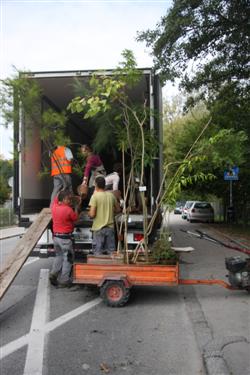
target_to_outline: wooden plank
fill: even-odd
[[[51,212],[50,208],[44,208],[40,213],[36,219],[28,229],[23,236],[18,242],[16,246],[11,253],[10,257],[9,257],[3,270],[0,274],[0,299],[2,298],[20,270],[31,252],[34,248],[45,230],[49,224],[51,220]]]
[[[195,250],[193,247],[187,246],[189,247],[171,247],[171,249],[177,252],[191,252]]]
[[[87,263],[92,264],[124,264],[124,257],[123,255],[119,256],[114,254],[115,255],[101,255],[97,256],[89,255],[87,257]]]

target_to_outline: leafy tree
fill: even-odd
[[[18,72],[14,76],[1,81],[1,103],[3,119],[4,120],[3,125],[7,128],[11,122],[15,126],[19,126],[20,107],[22,110],[22,116],[24,116],[25,120],[27,135],[33,134],[35,125],[39,130],[41,139],[42,139],[48,152],[53,149],[53,147],[59,144],[69,145],[70,140],[66,135],[66,131],[67,117],[65,112],[58,112],[50,108],[42,111],[41,105],[43,93],[40,86],[35,79],[31,79],[28,74]],[[32,127],[28,125],[32,123]],[[46,169],[44,173],[48,173]],[[18,157],[15,154],[14,157]]]
[[[192,169],[187,169],[182,171],[184,179],[178,199],[182,195],[193,197],[197,199],[206,199],[212,193],[219,198],[225,197],[225,184],[223,180],[223,173],[226,168],[228,163],[240,165],[244,165],[248,147],[247,135],[244,131],[232,129],[222,129],[212,121],[193,148],[189,158],[193,159]],[[208,120],[209,113],[203,104],[199,104],[185,115],[180,115],[173,119],[167,117],[164,126],[164,142],[165,160],[167,164],[172,163],[169,173],[170,178],[176,173],[176,161],[183,159],[200,132],[202,131],[203,125]],[[200,180],[194,177],[200,170],[205,174],[211,174],[216,178],[212,179],[207,179],[205,184]],[[202,158],[196,158],[202,155]]]
[[[13,177],[13,165],[12,161],[8,160],[5,160],[1,155],[0,157],[0,204],[3,204],[9,197],[9,195],[11,190],[9,186],[8,185],[8,180],[12,175]]]
[[[0,175],[0,204],[3,204],[9,197],[10,191],[10,187],[9,189],[7,181],[4,178],[4,177]]]
[[[236,81],[240,84],[250,85],[246,81],[249,77],[250,37],[250,4],[248,0],[174,0],[173,5],[157,25],[155,30],[149,30],[139,33],[138,40],[145,40],[152,50],[155,60],[155,66],[161,73],[163,80],[173,80],[178,77],[182,79],[182,83],[189,91],[203,87],[209,90],[213,88],[217,89],[226,82]]]
[[[217,152],[214,148],[211,158],[233,164],[240,163],[240,180],[234,185],[234,204],[238,206],[238,212],[243,212],[242,208],[246,207],[249,201],[250,179],[250,153],[246,138],[250,136],[249,117],[250,87],[249,83],[250,63],[250,4],[248,0],[174,0],[172,6],[167,13],[156,26],[155,30],[149,30],[139,33],[138,40],[144,40],[151,49],[154,58],[155,66],[161,75],[163,82],[179,78],[182,86],[192,95],[187,101],[187,108],[194,106],[198,100],[203,99],[212,119],[213,127],[219,134],[214,140],[213,146],[217,145]],[[211,163],[214,175],[221,176],[220,166]],[[211,147],[207,139],[200,151],[206,153]],[[222,195],[221,189],[226,187],[223,180],[218,188],[217,192]],[[246,214],[242,220],[246,221]]]
[[[99,122],[99,130],[95,139],[95,145],[99,142],[100,134],[104,134],[112,126],[116,147],[122,152],[123,158],[123,165],[125,168],[125,152],[129,157],[131,166],[126,191],[124,188],[124,200],[127,201],[128,193],[134,190],[134,177],[139,175],[140,179],[140,186],[144,185],[144,169],[147,165],[151,165],[157,149],[157,145],[152,131],[148,128],[150,114],[146,100],[141,104],[131,102],[128,94],[128,90],[137,85],[141,78],[141,73],[136,67],[136,63],[132,51],[124,50],[122,54],[124,60],[120,64],[111,76],[97,74],[93,74],[90,81],[90,91],[88,95],[75,97],[71,102],[68,107],[73,113],[82,113],[83,119],[107,117],[108,121],[104,122]],[[147,243],[148,233],[146,204],[144,195],[144,191],[140,191],[144,220],[144,244],[147,257]],[[129,209],[124,207],[124,215],[126,219]],[[125,237],[126,231],[127,220],[125,220]],[[126,251],[127,249],[127,244],[125,240]]]

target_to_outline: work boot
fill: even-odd
[[[69,280],[66,282],[61,282],[57,283],[57,287],[60,288],[70,288],[75,284],[71,283],[73,282]]]
[[[58,276],[54,274],[50,274],[49,277],[50,282],[53,286],[57,286],[58,284],[57,277]]]

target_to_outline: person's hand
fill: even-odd
[[[84,177],[82,183],[82,185],[87,185],[87,177]]]

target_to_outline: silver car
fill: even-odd
[[[186,201],[186,202],[182,210],[182,219],[187,219],[187,217],[189,209],[194,202],[195,201]]]
[[[208,202],[196,201],[194,202],[193,202],[188,211],[187,216],[187,220],[191,223],[195,221],[199,221],[211,223],[214,222],[214,210],[210,203]]]

